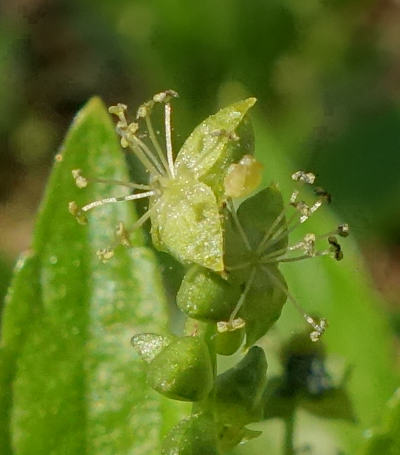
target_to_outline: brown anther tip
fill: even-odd
[[[348,224],[346,223],[339,225],[337,229],[337,234],[342,237],[346,237],[349,236],[350,232],[350,229]]]
[[[322,188],[320,187],[316,187],[314,190],[315,195],[316,195],[324,199],[329,204],[331,203],[332,199],[332,198],[331,194]]]

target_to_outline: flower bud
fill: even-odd
[[[159,353],[151,362],[148,369],[148,381],[149,385],[160,393],[172,399],[186,401],[198,401],[204,399],[212,389],[213,383],[213,376],[211,360],[206,344],[200,338],[188,336],[176,339]]]
[[[177,303],[179,308],[186,314],[193,319],[219,321],[228,319],[240,295],[240,290],[238,286],[231,285],[217,274],[205,268],[198,266],[192,266],[186,274],[177,295]]]
[[[170,432],[164,440],[161,455],[218,455],[217,448],[215,425],[210,417],[203,415],[192,415],[190,418],[181,420]]]

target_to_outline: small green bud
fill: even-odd
[[[151,362],[148,369],[148,381],[149,385],[162,394],[173,399],[185,401],[198,401],[204,399],[212,389],[213,383],[213,374],[211,360],[206,344],[200,338],[188,336],[176,339],[158,354]]]
[[[266,383],[267,362],[262,348],[255,346],[250,349],[246,355],[235,367],[228,370],[217,377],[215,387],[215,408],[218,421],[223,424],[228,424],[241,427],[251,422],[255,422],[261,420],[263,415],[263,409],[262,396]]]
[[[218,455],[217,447],[215,425],[210,417],[203,415],[192,415],[191,417],[180,421],[170,432],[164,440],[161,455]]]
[[[238,286],[232,285],[218,275],[209,270],[199,266],[192,266],[186,274],[177,295],[177,303],[179,308],[190,317],[194,319],[215,321],[215,322],[228,319],[240,295],[240,290]]]
[[[228,356],[234,354],[240,347],[243,341],[245,333],[244,326],[235,330],[230,331],[218,332],[217,330],[215,341],[216,350],[217,354],[224,355]]]

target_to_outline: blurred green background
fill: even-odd
[[[0,190],[0,293],[4,293],[12,265],[21,251],[29,247],[33,219],[55,153],[75,112],[92,94],[99,94],[109,105],[121,101],[134,106],[164,88],[174,88],[182,95],[175,109],[176,143],[180,143],[192,127],[221,104],[244,95],[257,96],[259,117],[294,168],[306,168],[318,173],[319,183],[333,193],[333,208],[341,219],[351,223],[354,236],[361,246],[377,288],[385,297],[391,322],[399,331],[400,266],[400,6],[395,0],[250,0],[204,0],[200,1],[156,0],[3,0],[0,4],[0,137],[1,151]],[[268,164],[268,150],[257,147],[257,153]],[[266,165],[267,180],[273,178]]]
[[[179,92],[180,98],[175,104],[174,120],[176,149],[196,124],[219,107],[234,99],[249,95],[257,97],[256,118],[256,151],[265,166],[265,182],[275,179],[274,153],[279,149],[289,170],[305,168],[318,174],[318,183],[333,194],[332,208],[340,220],[349,222],[371,278],[371,292],[381,294],[382,315],[400,335],[400,3],[395,0],[216,0],[189,1],[165,0],[1,0],[0,7],[0,139],[1,155],[0,188],[0,296],[4,295],[13,265],[19,253],[29,247],[34,218],[54,156],[76,111],[94,94],[100,95],[108,105],[123,102],[134,108],[158,91],[171,87]],[[398,340],[393,343],[399,353]]]

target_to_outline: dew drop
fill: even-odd
[[[54,265],[57,264],[58,260],[59,259],[55,256],[51,256],[49,260],[50,260],[50,263]]]

